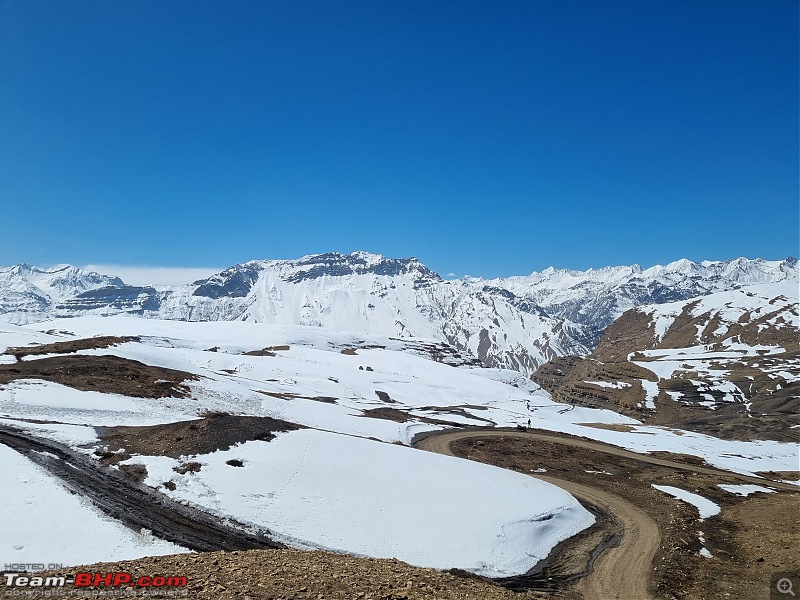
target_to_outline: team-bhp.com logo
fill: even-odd
[[[35,588],[52,587],[97,588],[103,587],[110,588],[185,588],[188,582],[186,576],[164,576],[160,575],[135,577],[127,572],[92,573],[88,572],[80,572],[72,576],[42,576],[26,573],[4,573],[6,587],[13,588]]]

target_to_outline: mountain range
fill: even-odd
[[[666,425],[732,439],[769,439],[800,442],[798,416],[800,409],[800,338],[798,334],[798,289],[796,280],[777,283],[757,284],[682,301],[639,307],[629,310],[607,327],[597,348],[589,356],[566,356],[553,359],[539,368],[532,378],[558,400],[575,405],[611,409],[650,424]]]
[[[566,355],[587,355],[596,347],[605,328],[627,310],[641,306],[676,302],[755,284],[796,280],[797,260],[770,261],[759,259],[693,262],[685,259],[644,269],[637,265],[579,271],[548,269],[525,276],[491,279],[468,277],[447,281],[414,258],[396,259],[366,252],[331,253],[304,256],[295,260],[255,260],[236,265],[192,284],[174,287],[132,286],[117,278],[65,265],[45,269],[24,264],[0,268],[0,320],[20,324],[66,317],[121,314],[182,321],[237,321],[312,326],[406,338],[421,338],[446,343],[479,359],[486,366],[511,368],[529,375],[550,359]]]

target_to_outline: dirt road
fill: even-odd
[[[620,497],[596,488],[553,477],[536,475],[537,478],[567,490],[580,501],[593,504],[614,517],[623,529],[623,536],[618,546],[605,550],[595,562],[593,571],[578,582],[577,589],[585,598],[606,598],[643,599],[652,597],[649,590],[653,557],[660,544],[661,538],[657,524],[647,513]],[[454,455],[450,447],[453,442],[467,438],[520,436],[539,441],[546,441],[624,456],[645,462],[657,461],[659,465],[705,471],[710,469],[655,458],[588,441],[543,433],[483,430],[479,431],[451,431],[426,437],[415,444],[418,448],[443,454]]]
[[[622,599],[642,599],[651,598],[648,588],[652,561],[661,539],[657,524],[648,514],[620,497],[595,488],[552,477],[538,476],[536,477],[568,491],[581,501],[590,502],[613,516],[622,528],[623,535],[619,545],[605,550],[595,562],[593,571],[580,580],[576,588],[585,598]]]
[[[512,437],[517,436],[539,441],[543,441],[610,454],[643,463],[651,464],[694,473],[737,479],[743,482],[764,486],[768,486],[780,490],[798,492],[798,485],[780,482],[758,477],[735,473],[699,465],[694,465],[635,452],[602,443],[575,437],[550,433],[541,433],[537,431],[520,432],[512,430],[488,430],[457,431],[431,435],[419,441],[415,446],[421,449],[442,453],[451,454],[444,450],[450,443],[460,439],[483,437]]]
[[[270,532],[252,533],[228,518],[225,523],[213,516],[171,500],[167,496],[138,483],[118,470],[106,467],[60,443],[32,436],[11,427],[0,426],[0,443],[14,449],[61,480],[65,486],[87,498],[102,511],[136,531],[148,528],[155,536],[193,550],[203,551],[277,548],[284,547],[266,536]]]
[[[576,589],[585,598],[613,598],[636,599],[651,598],[651,579],[653,558],[661,543],[662,537],[657,524],[649,514],[622,497],[590,485],[547,476],[533,475],[538,478],[567,490],[584,503],[593,505],[614,518],[622,528],[623,534],[618,546],[604,550],[594,564],[594,570],[577,582]],[[416,448],[453,456],[451,445],[460,440],[483,438],[516,438],[543,443],[557,444],[594,453],[604,453],[640,463],[716,477],[769,486],[778,489],[796,492],[798,486],[719,470],[712,467],[691,464],[634,452],[590,440],[550,432],[482,429],[484,430],[450,431],[430,435],[415,443]]]

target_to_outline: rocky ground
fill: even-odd
[[[32,346],[12,347],[7,349],[3,354],[14,356],[17,360],[21,360],[24,356],[39,356],[49,354],[67,354],[90,349],[104,349],[128,342],[133,342],[141,340],[138,336],[97,336],[90,338],[75,339],[67,341],[57,342],[45,344],[37,344]],[[54,333],[52,330],[46,333]]]
[[[143,558],[138,560],[99,564],[63,570],[63,575],[79,572],[130,572],[135,577],[156,575],[185,576],[188,583],[184,597],[200,600],[303,600],[307,599],[358,600],[519,600],[548,598],[547,595],[532,592],[516,593],[465,572],[448,572],[414,567],[395,559],[360,558],[320,551],[307,551],[282,549],[202,553]],[[175,598],[174,590],[165,590],[161,593],[151,587],[146,598]],[[130,598],[130,589],[104,596],[110,598]],[[10,590],[0,583],[0,597],[11,597]]]

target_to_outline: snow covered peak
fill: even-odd
[[[387,258],[381,255],[361,251],[348,254],[341,254],[337,252],[306,256],[296,261],[285,261],[294,267],[294,272],[287,281],[301,281],[305,279],[326,276],[333,277],[360,274],[369,274],[393,276],[409,274],[437,280],[441,280],[440,276],[430,270],[415,258],[405,258],[397,259]]]
[[[100,274],[64,264],[48,268],[41,268],[24,263],[8,267],[0,267],[0,295],[4,292],[10,290],[34,290],[53,301],[57,301],[95,288],[111,285],[125,285],[119,278]]]
[[[547,281],[560,283],[571,280],[582,281],[602,279],[606,281],[624,279],[640,275],[644,280],[666,275],[684,276],[697,275],[704,279],[719,276],[728,276],[735,275],[748,284],[784,280],[797,265],[797,258],[789,257],[781,261],[767,261],[763,259],[749,259],[741,257],[736,259],[725,261],[713,261],[705,260],[698,263],[685,258],[674,261],[665,265],[656,265],[645,270],[639,264],[590,268],[584,271],[549,267],[540,272],[533,271],[528,277],[513,277],[508,279],[516,280]]]
[[[262,274],[272,273],[287,283],[294,283],[326,277],[340,277],[367,274],[389,276],[411,275],[417,283],[438,281],[442,281],[441,277],[429,269],[415,258],[394,259],[371,253],[360,251],[349,254],[334,252],[321,254],[307,255],[295,260],[257,260],[231,267],[206,279],[197,281],[193,284],[198,286],[193,295],[217,298],[224,296],[233,297],[245,297]]]
[[[263,267],[259,261],[252,261],[247,263],[235,265],[206,279],[195,281],[192,285],[199,286],[194,290],[193,295],[211,298],[230,297],[243,297],[247,296],[258,277]]]
[[[693,262],[685,258],[672,262],[667,264],[664,270],[670,272],[691,273],[697,265]]]
[[[551,267],[526,277],[512,277],[487,281],[491,286],[512,291],[516,296],[539,306],[548,314],[595,328],[598,333],[628,309],[643,305],[680,301],[716,292],[729,290],[748,285],[786,281],[797,277],[797,260],[791,257],[781,261],[740,258],[728,261],[705,261],[698,263],[685,259],[644,269],[639,265],[607,267],[582,271],[558,270]]]
[[[0,267],[0,314],[4,314],[3,320],[19,323],[25,323],[47,318],[56,304],[87,291],[109,286],[124,285],[120,279],[88,271],[69,265],[59,265],[48,268],[41,268],[24,263],[8,267]]]

